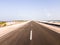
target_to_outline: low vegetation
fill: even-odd
[[[2,27],[6,26],[6,22],[0,22],[0,27]]]

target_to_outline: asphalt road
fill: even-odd
[[[32,22],[32,28],[31,26],[32,30],[32,34],[33,32],[32,36],[32,40],[31,43],[32,41],[31,45],[60,45],[60,34],[57,33],[41,25],[35,22]]]
[[[60,34],[57,33],[39,24],[33,21],[30,22],[26,24],[22,27],[17,29],[16,30],[9,33],[8,33],[0,38],[0,45],[60,45]],[[32,29],[32,37],[31,35],[32,39],[30,41],[30,33]]]

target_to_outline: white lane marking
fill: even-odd
[[[30,32],[30,40],[32,40],[32,29]]]

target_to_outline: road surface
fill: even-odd
[[[60,45],[60,34],[57,33],[43,26],[38,24],[39,23],[33,22],[32,23],[32,34],[33,32],[32,37],[32,44],[30,45]]]
[[[60,34],[53,31],[37,23],[33,21],[29,22],[25,24],[21,27],[15,30],[8,33],[1,37],[0,38],[0,45],[60,45]]]

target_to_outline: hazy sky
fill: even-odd
[[[14,20],[21,19],[19,20],[23,19],[24,21],[24,19],[29,20],[52,20],[50,19],[57,20],[55,19],[59,20],[60,18],[60,0],[0,0],[0,20]]]

